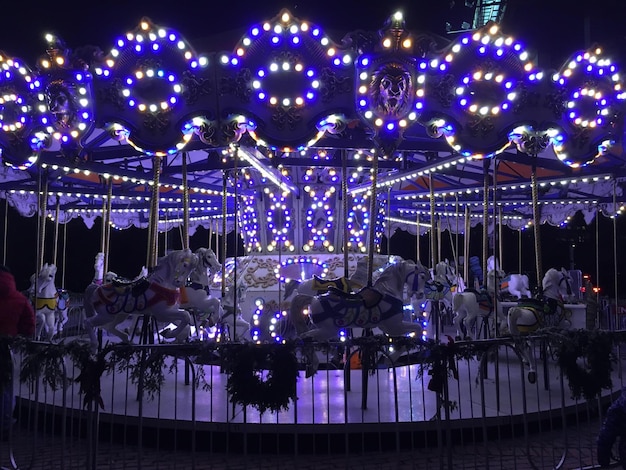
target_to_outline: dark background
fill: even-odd
[[[395,10],[403,11],[407,28],[413,31],[423,30],[445,35],[447,21],[455,30],[464,21],[471,22],[471,14],[464,1],[441,0],[393,2],[366,2],[354,0],[337,0],[333,2],[289,2],[240,0],[236,2],[198,2],[192,1],[160,2],[139,0],[130,2],[44,1],[36,0],[31,2],[9,1],[0,6],[0,51],[23,60],[32,67],[45,52],[44,33],[55,32],[73,49],[94,44],[107,53],[117,37],[136,27],[142,17],[147,16],[156,24],[177,29],[200,52],[231,49],[249,26],[274,17],[283,8],[289,9],[293,15],[319,25],[338,43],[349,30],[378,30]],[[622,0],[599,0],[589,3],[560,0],[509,0],[501,27],[504,32],[524,41],[530,50],[537,54],[538,65],[543,69],[560,68],[574,52],[599,43],[621,63],[626,63],[626,3]],[[601,216],[598,222],[586,227],[579,217],[566,228],[541,226],[543,268],[562,266],[580,269],[596,278],[596,245],[599,253],[600,281],[604,293],[614,295],[613,220]],[[65,253],[66,263],[58,262],[57,284],[80,293],[92,279],[94,256],[100,249],[100,219],[88,230],[82,221],[76,219],[59,230],[59,252]],[[10,207],[6,218],[6,205],[0,201],[1,227],[8,233],[5,242],[7,263],[15,272],[20,290],[28,287],[28,278],[35,271],[38,227],[38,218],[23,219]],[[111,233],[109,268],[126,277],[134,277],[146,262],[147,231],[135,228]],[[505,229],[503,233],[504,256],[501,265],[508,272],[527,272],[534,286],[534,239],[532,231],[521,232],[522,266],[518,261],[519,233]],[[400,230],[383,243],[382,250],[414,260],[417,242],[414,236]],[[482,228],[472,229],[470,256],[482,254]],[[199,229],[191,239],[191,249],[208,245],[208,230]],[[442,237],[442,258],[453,258],[450,237],[446,232]],[[428,236],[420,239],[422,262],[430,266]],[[52,256],[54,225],[49,221],[46,253]],[[618,218],[618,251],[624,244],[624,221]],[[169,246],[175,249],[180,243],[177,229],[168,234]],[[229,255],[233,255],[236,244],[232,233],[228,241]],[[71,278],[63,279],[63,271],[71,274]]]

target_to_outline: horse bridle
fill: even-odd
[[[563,273],[561,273],[561,278],[559,281],[559,287],[564,280],[566,284],[566,287],[567,295],[570,296],[572,295],[572,291],[571,284],[569,281],[569,276],[568,276]]]
[[[404,283],[407,284],[408,282],[409,276],[414,275],[413,281],[412,283],[410,292],[414,293],[418,291],[419,285],[419,275],[421,272],[426,273],[426,270],[422,267],[415,265],[415,269],[411,272],[408,273],[405,278]]]

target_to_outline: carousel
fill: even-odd
[[[491,21],[448,39],[408,28],[401,13],[393,13],[376,31],[351,31],[342,38],[330,38],[321,27],[283,10],[270,20],[251,25],[229,52],[198,51],[177,31],[143,18],[134,30],[122,33],[110,50],[66,45],[62,38],[48,34],[45,53],[35,65],[4,53],[0,54],[0,196],[24,217],[38,217],[40,230],[32,292],[44,341],[60,338],[69,318],[60,305],[60,290],[50,283],[67,253],[46,253],[44,241],[54,235],[56,248],[61,226],[79,218],[89,227],[100,227],[100,250],[94,253],[94,277],[79,308],[79,330],[96,352],[106,342],[207,341],[280,345],[295,337],[310,344],[376,335],[440,340],[447,322],[450,334],[460,339],[529,333],[543,325],[530,305],[516,303],[542,289],[547,300],[568,299],[556,308],[575,308],[583,282],[579,273],[542,263],[541,224],[562,225],[579,212],[588,224],[601,213],[616,220],[624,208],[624,92],[621,71],[599,45],[572,53],[558,70],[544,70],[533,60],[533,53]],[[110,232],[133,227],[148,231],[144,270],[135,280],[123,280],[110,273]],[[533,232],[533,254],[507,274],[499,264],[509,247],[502,247],[502,227]],[[414,260],[395,255],[389,241],[397,230],[417,235]],[[303,351],[308,380],[323,365],[331,367],[338,356],[310,349]],[[478,291],[459,296],[463,283],[493,296],[487,315]],[[481,226],[480,252],[470,251],[470,229]],[[142,317],[131,329],[119,326],[131,315]],[[363,380],[362,410],[367,407],[367,379]],[[388,350],[385,364],[397,362],[396,351]],[[201,244],[191,242],[199,231],[208,234]],[[428,250],[420,249],[420,235],[427,235]],[[512,297],[495,295],[505,288]]]

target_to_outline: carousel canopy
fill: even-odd
[[[251,24],[227,50],[197,49],[178,31],[144,17],[132,31],[122,32],[108,51],[91,46],[72,48],[56,35],[47,35],[48,44],[37,64],[29,64],[7,52],[0,53],[0,194],[25,217],[38,214],[42,194],[48,211],[64,223],[79,217],[90,227],[110,204],[110,221],[117,228],[148,227],[151,200],[158,198],[159,230],[167,230],[188,220],[191,233],[200,226],[239,231],[249,252],[304,251],[333,253],[341,248],[346,229],[350,248],[365,253],[370,224],[375,224],[377,237],[401,227],[412,232],[427,229],[434,217],[455,233],[465,231],[465,219],[473,226],[487,218],[521,229],[532,221],[531,178],[536,178],[541,222],[560,224],[580,210],[589,221],[598,210],[614,216],[624,205],[624,95],[621,69],[599,45],[571,52],[556,69],[543,69],[522,42],[506,34],[498,23],[504,10],[503,2],[493,2],[492,9],[479,8],[464,29],[446,37],[412,29],[400,12],[382,19],[380,29],[352,31],[335,39],[320,26],[282,10],[272,19]]]

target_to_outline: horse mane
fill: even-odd
[[[555,284],[555,278],[559,273],[559,271],[554,268],[550,268],[545,274],[543,279],[542,282],[542,287],[544,291],[549,288],[554,286]]]

